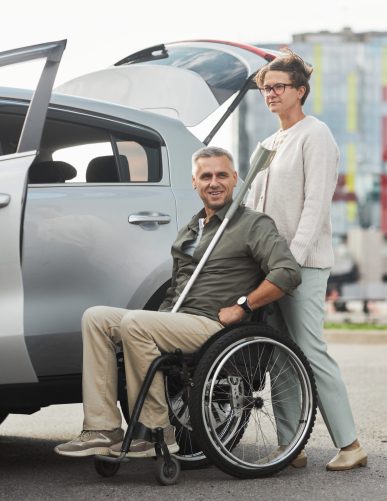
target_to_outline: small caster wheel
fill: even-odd
[[[163,457],[158,457],[156,460],[155,472],[157,481],[162,485],[173,485],[177,483],[179,479],[180,471],[180,462],[175,458],[171,456],[170,461],[168,464]]]
[[[118,462],[108,462],[98,458],[95,458],[94,463],[95,468],[98,474],[104,477],[111,477],[115,475],[118,471],[120,467],[120,463]]]

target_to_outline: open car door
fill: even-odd
[[[23,287],[21,267],[23,228],[23,220],[28,171],[37,154],[53,85],[59,64],[66,44],[65,40],[21,48],[0,53],[0,67],[38,59],[45,59],[45,64],[35,91],[32,95],[28,110],[15,152],[5,155],[2,146],[0,152],[0,315],[0,384],[37,382],[37,378],[31,363],[25,344],[23,324]]]

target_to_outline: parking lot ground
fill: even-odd
[[[325,332],[325,339],[330,343],[339,343],[362,344],[387,344],[387,330],[372,330],[350,329],[326,329]]]
[[[340,501],[353,500],[385,501],[387,497],[387,405],[386,393],[387,373],[387,344],[364,344],[330,343],[330,351],[339,363],[350,395],[360,440],[369,453],[369,463],[367,467],[345,472],[327,472],[324,465],[336,453],[320,415],[307,447],[308,467],[300,470],[289,468],[274,477],[256,480],[239,480],[228,476],[214,467],[193,471],[182,471],[179,485],[168,487],[159,486],[153,477],[153,460],[139,460],[123,465],[115,477],[106,479],[96,475],[92,459],[74,459],[57,456],[52,449],[59,442],[73,438],[80,431],[82,424],[82,405],[53,406],[31,416],[9,416],[0,428],[0,500],[98,500],[102,499],[153,500],[235,500],[295,500],[320,501],[328,499]]]

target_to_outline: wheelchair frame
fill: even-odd
[[[314,423],[317,405],[316,389],[312,371],[303,353],[291,340],[281,336],[268,326],[260,321],[234,325],[223,329],[207,340],[199,350],[193,354],[185,355],[179,350],[161,355],[151,363],[131,414],[119,457],[95,456],[95,468],[100,475],[107,477],[112,476],[118,471],[121,462],[131,461],[126,455],[134,438],[142,438],[155,444],[156,458],[156,478],[163,485],[170,485],[178,482],[180,471],[179,455],[171,455],[164,440],[162,428],[150,429],[138,422],[144,402],[156,372],[161,370],[167,373],[177,368],[182,375],[184,383],[193,394],[193,402],[189,401],[191,422],[195,433],[195,439],[208,459],[228,474],[242,478],[255,478],[268,476],[278,472],[290,464],[304,446],[310,436]],[[251,413],[266,412],[261,394],[268,378],[270,364],[268,359],[272,358],[272,367],[278,362],[273,362],[272,352],[279,349],[288,354],[299,376],[300,393],[306,393],[302,398],[303,409],[293,441],[289,447],[282,450],[282,444],[277,443],[277,448],[269,448],[265,446],[265,453],[256,460],[247,459],[239,453],[234,453],[248,426]],[[216,383],[209,384],[209,368],[226,371],[232,357],[244,357],[244,350],[249,350],[250,365],[252,370],[257,364],[257,359],[251,360],[250,344],[256,351],[261,360],[266,346],[269,350],[263,363],[263,373],[259,368],[257,381],[251,381],[251,388],[246,391],[239,391],[238,388],[247,387],[248,371],[242,368],[242,376],[233,382],[223,383],[230,386],[230,394],[222,397],[232,419],[220,433],[213,423],[214,418],[208,410],[214,406],[218,397]],[[194,367],[193,379],[190,376],[188,367]],[[212,390],[211,404],[207,401]],[[238,356],[238,342],[242,347]],[[246,444],[246,450],[251,449],[251,444]],[[274,379],[270,374],[272,388]],[[273,447],[276,438],[272,436]],[[203,456],[197,460],[203,462]]]

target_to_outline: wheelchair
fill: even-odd
[[[154,360],[149,369],[130,418],[119,458],[95,456],[95,467],[98,473],[105,477],[113,476],[119,469],[121,462],[131,461],[125,455],[133,438],[143,438],[155,444],[156,454],[156,478],[163,486],[177,483],[181,468],[198,468],[212,464],[231,476],[242,478],[257,478],[271,476],[288,466],[304,447],[310,436],[315,421],[317,406],[316,386],[311,368],[304,354],[292,340],[282,335],[263,322],[255,320],[251,322],[237,324],[224,328],[213,336],[194,354],[184,355],[178,350],[174,353],[166,353]],[[138,420],[145,397],[157,370],[164,371],[166,395],[171,423],[176,429],[176,440],[180,448],[178,453],[170,454],[164,441],[162,428],[152,430],[144,427]],[[128,410],[121,404],[125,416]]]

